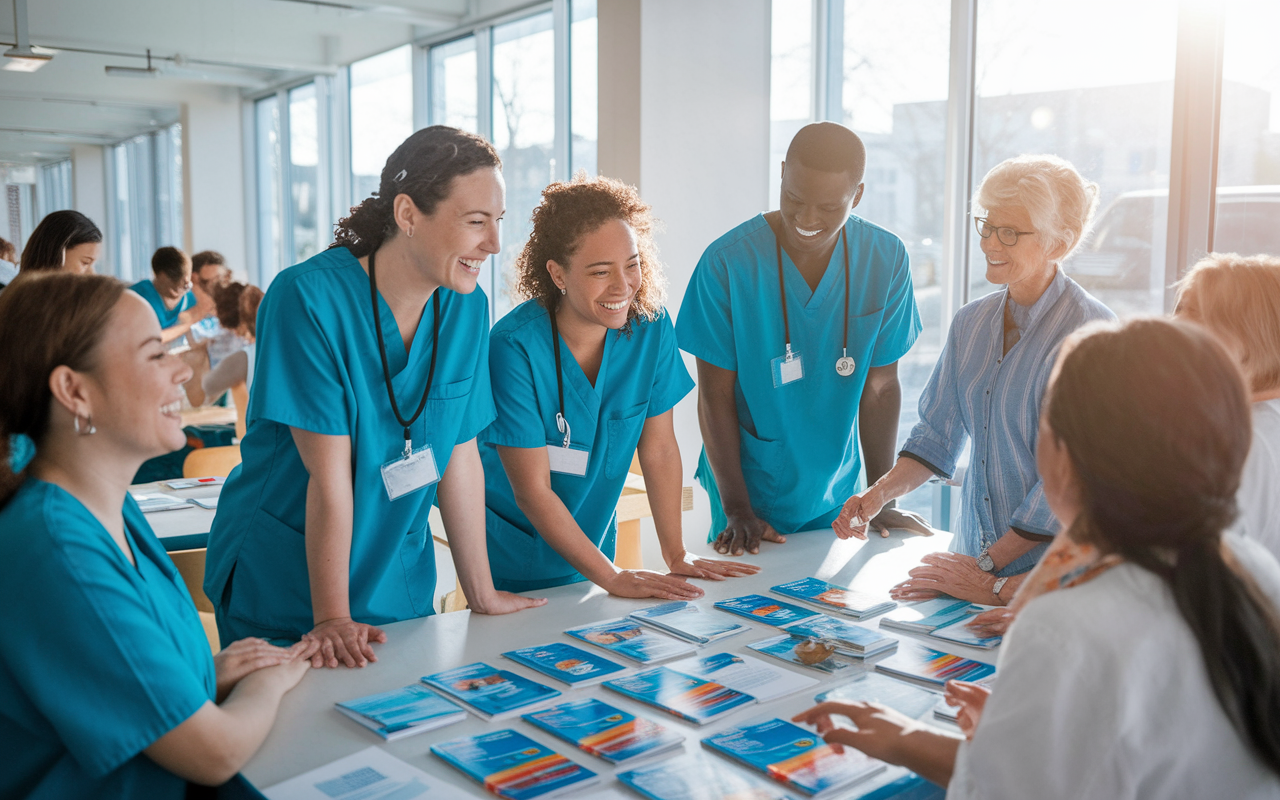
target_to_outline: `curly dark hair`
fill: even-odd
[[[347,247],[355,257],[364,257],[375,250],[397,230],[393,214],[393,200],[399,194],[407,194],[422,213],[430,215],[448,195],[454,179],[484,168],[501,168],[501,160],[495,148],[481,136],[446,126],[431,126],[418,131],[407,138],[389,157],[381,173],[379,190],[351,210],[351,214],[337,223],[334,242],[329,247]]]
[[[240,311],[241,297],[246,288],[246,284],[238,282],[233,282],[224,286],[216,287],[213,293],[216,317],[220,325],[227,330],[235,330],[241,323]]]
[[[534,298],[551,312],[558,307],[561,295],[547,268],[548,260],[566,266],[585,236],[610,220],[622,220],[630,226],[636,235],[641,271],[641,284],[628,312],[627,331],[633,319],[653,320],[662,313],[665,296],[666,280],[653,238],[655,221],[651,215],[651,207],[642,201],[636,188],[620,181],[604,177],[590,178],[580,171],[571,181],[552,183],[543,190],[542,201],[532,214],[533,230],[515,264],[515,292],[520,300]]]

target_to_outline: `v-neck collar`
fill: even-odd
[[[816,289],[810,289],[809,284],[784,247],[780,249],[782,257],[784,280],[788,297],[795,295],[804,311],[811,313],[823,307],[833,290],[833,286],[843,279],[844,269],[844,237],[840,236]],[[777,235],[766,218],[765,222],[777,243]],[[775,261],[774,271],[778,266]]]
[[[424,303],[422,314],[409,349],[407,351],[395,317],[380,289],[377,289],[378,317],[386,350],[388,368],[393,380],[400,376],[409,365],[412,357],[415,361],[431,354],[426,340],[430,338],[434,323],[433,303],[430,296]],[[375,324],[371,306],[366,298],[371,287],[369,275],[352,254],[353,267],[363,276],[364,294],[360,300],[370,327]],[[437,293],[443,289],[437,288]]]
[[[594,418],[598,419],[603,396],[603,388],[607,377],[612,341],[616,337],[610,335],[614,331],[606,331],[604,349],[600,366],[594,386],[588,379],[563,337],[558,337],[559,341],[563,380],[567,386],[571,387],[586,408]],[[547,318],[548,338],[550,322],[549,312]],[[569,413],[566,407],[566,416]]]

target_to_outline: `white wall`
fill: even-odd
[[[76,210],[93,220],[105,234],[107,227],[107,200],[105,158],[105,148],[94,145],[79,145],[72,148],[73,205]]]
[[[237,90],[226,89],[216,92],[208,92],[183,104],[183,133],[186,248],[192,253],[208,249],[217,250],[225,256],[230,267],[243,278],[247,274],[248,256],[246,241],[245,195],[241,119],[242,104]]]
[[[668,309],[677,316],[688,280],[705,247],[725,232],[768,208],[770,0],[641,0],[640,26],[629,31],[640,38],[639,140],[612,133],[606,122],[606,95],[611,92],[633,92],[635,83],[601,68],[601,169],[606,172],[612,163],[625,170],[631,163],[622,150],[639,147],[639,189],[665,227],[656,239],[669,279]],[[694,392],[675,408],[675,424],[684,462],[686,484],[692,483],[701,444]],[[695,511],[685,515],[686,539],[696,542],[709,528],[707,497],[695,488]],[[610,52],[605,44],[627,36],[626,14],[609,15],[601,3],[601,53]],[[658,566],[653,536],[645,536],[647,563]],[[691,357],[686,360],[692,375],[695,371]]]

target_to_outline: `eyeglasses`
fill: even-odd
[[[1020,235],[1035,235],[1035,231],[1019,231],[1011,227],[994,227],[988,224],[986,217],[978,217],[974,219],[978,234],[984,239],[988,238],[994,233],[1002,244],[1011,247],[1017,244]]]

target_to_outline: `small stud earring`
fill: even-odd
[[[560,291],[561,295],[567,295],[567,289],[561,287]]]
[[[73,423],[76,434],[81,435],[91,435],[96,433],[96,428],[92,423],[90,415],[85,415],[86,423],[83,431],[79,421],[81,415],[75,414],[73,418]]]

